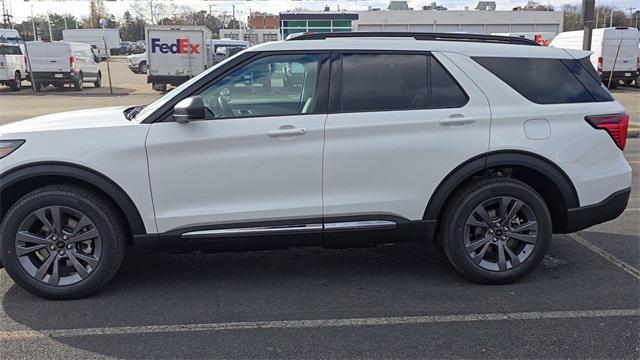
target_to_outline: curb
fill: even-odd
[[[640,128],[634,128],[632,129],[628,129],[627,136],[627,138],[636,138],[640,137]]]

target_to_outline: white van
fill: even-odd
[[[10,87],[12,91],[19,91],[21,88],[21,82],[26,76],[25,58],[19,45],[4,43],[0,43],[0,84],[2,84]]]
[[[251,46],[250,42],[242,40],[224,39],[212,39],[210,45],[212,50],[213,58],[213,64],[219,63],[229,57],[234,55],[239,52],[250,47]]]
[[[63,40],[69,42],[83,43],[92,45],[96,54],[101,59],[109,58],[111,49],[116,49],[120,47],[120,38],[119,29],[105,29],[101,28],[99,29],[67,29],[63,30]]]
[[[73,43],[61,41],[55,42],[27,42],[27,49],[37,92],[40,91],[41,87],[51,85],[58,87],[62,87],[66,84],[73,84],[76,91],[82,91],[84,82],[92,82],[96,88],[101,86],[101,74],[98,63],[99,59],[89,44]]]
[[[620,79],[626,82],[633,81],[638,75],[638,70],[640,59],[638,53],[638,47],[639,41],[638,34],[638,30],[634,28],[617,27],[615,28],[604,28],[594,29],[592,33],[592,40],[590,61],[598,73],[605,84],[611,79],[611,86],[615,87]],[[583,30],[559,33],[551,42],[550,46],[555,47],[573,49],[582,49],[583,39]]]

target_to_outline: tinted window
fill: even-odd
[[[603,84],[592,65],[587,56],[585,65],[582,60],[575,60],[563,59],[562,62],[574,75],[595,100],[599,102],[608,101],[613,101],[613,98],[610,93]]]
[[[427,78],[427,57],[423,55],[391,54],[344,54],[342,64],[342,77],[341,108],[342,112],[354,112],[417,109],[425,108],[427,104],[428,87]]]
[[[0,46],[0,55],[21,55],[22,53],[19,47],[15,46]]]
[[[467,96],[448,72],[434,58],[430,58],[430,87],[429,108],[451,108],[462,107],[467,101]]]
[[[541,104],[548,104],[593,102],[594,98],[580,82],[574,74],[558,59],[528,58],[475,57],[475,60],[530,101]]]
[[[240,67],[205,90],[201,94],[208,112],[209,118],[223,118],[290,115],[314,113],[316,104],[316,91],[319,67],[320,55],[279,55],[261,58],[247,65]]]

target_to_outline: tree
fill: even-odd
[[[581,7],[577,5],[566,4],[562,6],[563,16],[563,31],[568,31],[579,30],[583,29],[583,25],[581,23]]]
[[[552,5],[545,5],[535,1],[531,0],[527,2],[527,4],[520,8],[521,10],[530,11],[554,11],[554,9]]]

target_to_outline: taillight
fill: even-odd
[[[603,71],[603,57],[598,57],[597,66],[597,71],[598,73],[602,73]]]
[[[585,120],[596,129],[606,130],[620,149],[623,150],[626,144],[626,140],[629,120],[629,115],[625,113],[621,114],[585,116]]]
[[[74,56],[70,56],[69,58],[70,68],[70,72],[73,73],[75,72],[75,60]]]

